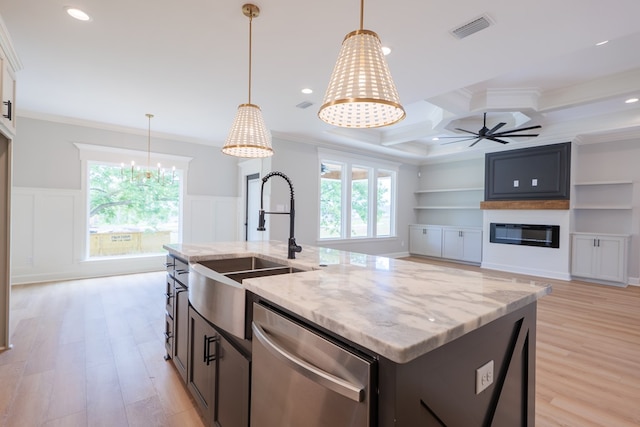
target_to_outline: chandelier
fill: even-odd
[[[151,168],[151,120],[155,115],[148,113],[144,115],[148,118],[147,152],[147,157],[146,168],[143,169],[140,165],[136,165],[135,161],[132,160],[130,164],[130,169],[125,170],[124,163],[121,163],[121,173],[122,177],[132,182],[136,181],[140,182],[153,180],[161,184],[173,184],[175,180],[176,170],[174,165],[169,172],[162,167],[161,163],[157,163],[156,168]]]

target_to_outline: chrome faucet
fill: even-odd
[[[261,196],[261,200],[259,214],[259,222],[257,230],[260,231],[265,231],[265,214],[288,214],[290,218],[290,230],[288,242],[288,259],[295,259],[295,252],[302,252],[302,247],[296,244],[294,236],[295,213],[294,190],[290,179],[282,172],[275,171],[269,173],[262,178]],[[265,183],[273,176],[279,176],[286,180],[290,188],[290,212],[265,212],[263,205],[263,196]]]

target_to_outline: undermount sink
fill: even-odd
[[[241,284],[244,279],[295,273],[305,271],[301,269],[258,257],[252,256],[251,257],[229,258],[203,261],[190,265],[191,272],[189,280],[189,300],[194,308],[207,320],[241,339],[245,339],[245,325],[246,291]]]
[[[197,263],[217,273],[219,273],[239,283],[244,279],[275,275],[292,273],[304,271],[300,269],[288,266],[269,260],[252,256],[253,257],[231,258],[202,261]]]

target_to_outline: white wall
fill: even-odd
[[[12,280],[14,284],[159,270],[163,268],[164,256],[159,256],[91,261],[85,259],[86,237],[86,205],[82,187],[82,167],[76,142],[89,144],[146,151],[147,139],[145,133],[136,134],[112,131],[19,117],[19,131],[15,140],[12,209]],[[238,201],[236,180],[237,160],[224,154],[216,147],[158,138],[152,135],[152,152],[191,157],[183,203],[183,243],[194,243],[237,239],[238,221],[237,209]]]

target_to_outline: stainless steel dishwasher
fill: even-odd
[[[368,360],[345,349],[331,341],[268,308],[254,303],[252,329],[253,333],[252,350],[251,427],[325,427],[370,426],[372,406],[371,388],[373,360]]]

